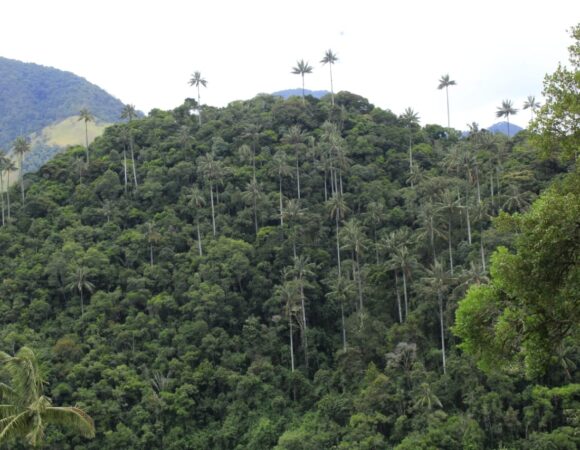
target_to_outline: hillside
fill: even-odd
[[[85,150],[79,146],[55,157],[37,173],[27,175],[24,205],[17,185],[10,191],[12,214],[0,231],[0,346],[9,350],[25,345],[36,348],[47,368],[48,394],[56,404],[82,406],[96,421],[97,437],[87,441],[54,427],[48,429],[46,448],[55,449],[356,449],[397,448],[494,449],[501,445],[522,449],[541,448],[541,442],[575,443],[568,421],[578,404],[573,382],[555,360],[541,382],[554,390],[542,390],[515,368],[510,375],[483,373],[459,348],[450,331],[457,304],[470,284],[484,282],[491,252],[500,244],[512,244],[514,231],[493,229],[491,216],[527,210],[537,195],[569,168],[554,160],[538,160],[524,132],[513,139],[485,132],[463,139],[438,126],[410,127],[390,111],[377,108],[360,96],[341,91],[333,108],[328,99],[284,99],[265,95],[219,108],[204,108],[201,126],[186,104],[172,111],[153,110],[148,117],[111,126],[90,146],[91,166],[79,164]],[[0,448],[22,449],[11,442]],[[539,446],[527,446],[530,435]]]
[[[65,124],[72,125],[71,121],[76,117],[82,108],[88,108],[100,124],[99,131],[103,128],[102,124],[118,121],[123,104],[99,87],[74,74],[56,69],[0,57],[0,148],[7,152],[16,136],[30,136],[35,133],[35,146],[33,154],[29,159],[27,169],[34,170],[51,157],[55,150],[79,143],[78,137],[74,131],[78,126],[72,126],[64,132]],[[57,148],[55,140],[41,141],[40,136],[57,132],[60,136]],[[52,127],[60,131],[51,131]],[[71,139],[64,139],[65,135]]]

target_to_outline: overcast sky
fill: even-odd
[[[174,0],[102,0],[95,2],[76,0],[13,0],[0,2],[0,56],[46,65],[73,72],[98,85],[125,103],[131,103],[144,112],[154,108],[171,109],[195,94],[188,82],[192,73],[198,69],[208,81],[208,87],[202,90],[202,103],[223,107],[231,101],[250,98],[258,93],[300,87],[300,77],[290,73],[297,60],[303,58],[314,66],[314,74],[306,76],[306,88],[329,89],[328,69],[318,63],[329,47],[340,57],[334,68],[335,90],[347,90],[364,96],[377,106],[401,114],[407,106],[419,113],[422,123],[446,123],[445,93],[437,90],[438,79],[447,72],[458,84],[450,89],[451,126],[462,129],[474,120],[484,127],[496,122],[495,111],[503,99],[511,99],[519,109],[528,94],[540,98],[544,74],[554,71],[559,61],[568,63],[567,47],[572,43],[567,30],[580,21],[580,2],[572,0],[403,1],[237,0],[182,1]],[[526,125],[530,115],[525,110],[512,119],[515,124]]]

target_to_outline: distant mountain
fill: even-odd
[[[95,128],[92,137],[96,137],[97,129],[102,129],[104,124],[117,121],[124,104],[99,87],[72,73],[31,63],[27,63],[0,57],[0,148],[7,151],[16,137],[21,135],[30,136],[33,141],[33,149],[27,160],[35,164],[27,164],[26,170],[33,170],[52,156],[53,153],[68,145],[80,144],[84,142],[84,127],[81,141],[78,132],[72,132],[79,127],[74,125],[74,118],[82,108],[88,108],[95,117],[99,127]],[[59,138],[55,140],[46,136],[51,136],[50,127],[58,129]],[[43,155],[48,151],[49,155]]]
[[[487,128],[486,128],[489,132],[496,133],[502,133],[508,136],[508,125],[507,121],[501,121],[503,122],[498,122]],[[516,124],[510,123],[509,126],[509,135],[512,137],[524,129]]]
[[[296,89],[291,89],[283,90],[272,93],[273,96],[278,96],[286,99],[292,96],[302,96],[302,91],[301,87]],[[319,99],[326,95],[330,94],[330,92],[325,90],[320,90],[314,91],[306,89],[304,90],[305,95],[310,95],[314,97]]]

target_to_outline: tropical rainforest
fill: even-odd
[[[554,449],[577,449],[580,443],[579,317],[580,175],[575,162],[580,141],[578,130],[578,73],[580,28],[575,28],[571,70],[562,66],[545,80],[545,102],[528,130],[511,137],[489,133],[473,125],[468,136],[438,125],[418,126],[418,115],[410,109],[399,116],[347,91],[318,99],[262,95],[221,108],[200,105],[193,98],[171,111],[154,110],[139,118],[130,107],[124,109],[125,122],[111,126],[88,147],[70,148],[2,194],[2,226],[0,230],[0,348],[5,362],[34,348],[45,382],[44,391],[54,405],[73,405],[92,417],[83,437],[63,425],[47,427],[42,444],[49,449]],[[1,449],[28,449],[25,439],[0,439]],[[0,409],[9,396],[0,388]],[[0,380],[7,387],[11,378],[3,373]],[[29,392],[25,401],[39,404]],[[0,420],[0,436],[8,423]],[[34,388],[19,382],[21,390]]]

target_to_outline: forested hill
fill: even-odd
[[[124,105],[102,89],[75,74],[44,66],[0,57],[0,148],[7,149],[17,136],[25,136],[34,132],[39,132],[47,126],[79,113],[81,109],[88,108],[96,118],[104,122],[116,122]]]
[[[543,189],[570,169],[556,159],[540,159],[523,131],[513,138],[479,131],[464,139],[437,125],[418,126],[416,122],[375,107],[360,96],[341,91],[332,106],[329,98],[285,99],[264,95],[219,109],[204,106],[200,121],[187,103],[171,111],[154,110],[146,117],[110,127],[90,147],[90,165],[82,164],[85,148],[72,148],[25,178],[25,200],[18,185],[10,190],[11,211],[0,231],[0,346],[11,354],[24,344],[37,350],[47,370],[48,393],[55,405],[79,405],[95,419],[97,438],[88,441],[57,427],[48,427],[45,448],[58,449],[418,449],[575,448],[574,413],[578,405],[578,374],[569,368],[578,361],[577,342],[564,357],[551,359],[541,379],[528,380],[518,367],[489,375],[479,370],[473,358],[462,353],[451,331],[457,304],[471,284],[487,283],[491,252],[500,244],[513,248],[519,229],[491,227],[492,216],[527,210]],[[20,443],[11,441],[0,448],[21,449]]]

